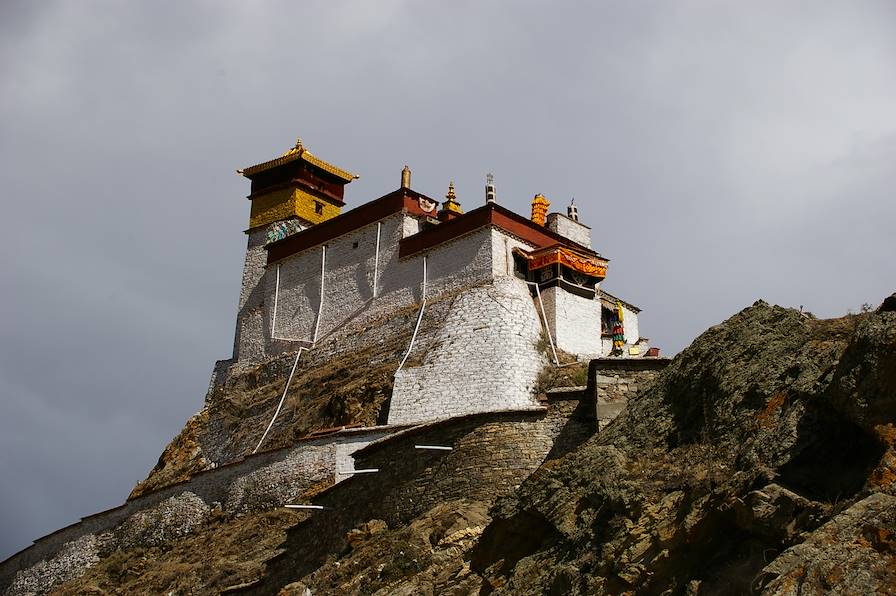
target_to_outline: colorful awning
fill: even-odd
[[[514,248],[515,253],[527,258],[529,271],[537,270],[558,263],[580,273],[603,280],[606,275],[608,261],[596,256],[582,254],[569,248],[557,245],[529,252]]]

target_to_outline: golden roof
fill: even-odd
[[[351,181],[358,178],[358,176],[329,163],[319,158],[303,147],[300,137],[294,146],[285,152],[278,158],[237,170],[238,173],[244,176],[249,177],[261,172],[298,160],[302,160],[331,174],[347,182]]]

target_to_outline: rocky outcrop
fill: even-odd
[[[550,469],[541,468],[513,496],[499,503],[472,557],[473,569],[484,577],[483,591],[508,594],[611,593],[787,593],[794,578],[816,577],[801,593],[817,593],[851,581],[861,594],[893,584],[894,553],[889,538],[896,529],[892,515],[894,407],[896,401],[896,313],[880,312],[822,321],[795,311],[759,302],[700,336],[600,435]],[[839,539],[864,541],[869,545],[847,555],[848,546],[830,544]],[[826,564],[812,559],[830,549]]]
[[[758,581],[762,583],[766,577],[775,578],[766,585],[766,592],[785,595],[832,593],[891,594],[896,590],[896,567],[893,563],[896,556],[896,498],[876,492],[836,516],[801,543],[788,549],[763,569]]]

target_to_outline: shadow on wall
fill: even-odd
[[[562,402],[567,408],[572,407],[568,414],[568,417],[557,434],[552,447],[545,459],[550,460],[559,458],[573,451],[591,437],[597,429],[596,407],[594,395],[586,390],[578,396],[566,398],[570,401]]]

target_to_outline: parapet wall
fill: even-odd
[[[596,414],[599,431],[611,422],[622,410],[630,399],[635,399],[641,391],[649,387],[659,374],[672,361],[666,358],[603,358],[592,360],[589,366],[589,384],[595,396]]]

